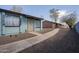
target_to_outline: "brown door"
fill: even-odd
[[[34,20],[30,19],[28,21],[28,31],[31,32],[33,31],[33,21]]]

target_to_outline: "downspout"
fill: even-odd
[[[35,19],[33,22],[33,26],[32,24],[33,28],[33,31],[35,31]],[[32,18],[32,20],[33,20],[33,19]]]
[[[23,17],[19,16],[19,33],[21,33],[21,28],[20,30],[21,24],[21,18]]]
[[[4,20],[4,16],[5,16],[2,11],[1,16],[1,35],[3,35],[3,25],[4,23],[3,24]]]
[[[26,33],[28,30],[28,20],[26,16],[25,21],[26,19],[26,24],[27,28],[25,30]]]

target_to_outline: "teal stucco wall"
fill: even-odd
[[[5,23],[3,26],[3,34],[6,35],[12,35],[20,33],[19,32],[19,27],[9,27],[7,26],[6,28]],[[4,17],[4,24],[5,22],[5,21],[9,21],[7,20],[12,18],[10,17],[15,18],[15,16],[11,17],[13,16],[9,15],[6,16],[6,13]],[[18,18],[19,18],[19,17],[18,16]],[[17,20],[17,19],[16,18],[16,20]]]
[[[20,32],[22,32],[22,33],[27,31],[27,18],[23,16],[21,16],[21,21]]]
[[[12,27],[11,25],[11,27],[7,26],[6,28],[5,24],[5,20],[12,19],[10,18],[9,17],[13,17],[11,18],[14,19],[18,20],[17,19],[15,15],[9,15],[4,12],[0,12],[0,37],[2,35],[6,35],[4,36],[9,35],[13,35],[26,32],[27,31],[28,31],[27,27],[28,29],[28,22],[29,18],[28,20],[27,17],[20,15],[19,14],[18,18],[20,21],[20,26],[16,27]],[[33,21],[33,30],[36,31],[40,31],[41,29],[41,20],[38,20],[32,19]],[[7,19],[6,15],[8,15],[8,17]],[[2,21],[1,22],[1,20],[2,20]]]
[[[15,34],[19,34],[21,32],[21,33],[24,33],[25,31],[27,31],[27,18],[25,18],[25,17],[21,16],[18,17],[19,20],[20,20],[20,26],[17,27],[13,27],[11,26],[11,27],[9,27],[7,26],[7,27],[5,26],[5,20],[8,20],[9,19],[9,17],[12,17],[10,15],[8,15],[9,16],[8,19],[7,19],[7,17],[5,17],[6,16],[6,13],[2,12],[2,15],[0,19],[0,22],[1,22],[1,19],[3,20],[2,23],[4,23],[3,25],[1,25],[1,23],[0,23],[0,34],[1,34],[1,31],[3,35],[15,35]],[[15,18],[17,20],[15,17],[17,17],[13,15],[13,18],[12,19]],[[1,30],[2,29],[2,31]],[[2,27],[1,27],[2,26]]]

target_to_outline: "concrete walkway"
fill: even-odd
[[[33,34],[40,36],[38,35],[42,35],[42,34],[35,32],[27,32]]]
[[[59,31],[59,29],[55,29],[55,30],[49,32],[45,34],[37,36],[27,39],[19,41],[18,41],[11,43],[3,45],[0,46],[0,52],[3,53],[13,53],[18,52],[22,50],[32,46],[45,40],[51,37],[52,36],[56,35]]]

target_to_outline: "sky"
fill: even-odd
[[[51,20],[51,19],[49,15],[50,15],[49,10],[54,9],[52,8],[59,9],[65,11],[71,11],[69,12],[74,11],[76,11],[77,15],[78,16],[79,16],[79,6],[77,5],[20,5],[23,9],[23,13],[30,15],[37,16],[38,17],[42,17],[46,20],[52,21]],[[9,10],[12,9],[12,5],[0,5],[0,8],[7,9]],[[77,22],[78,20],[79,22],[78,18],[79,19],[78,17]]]

